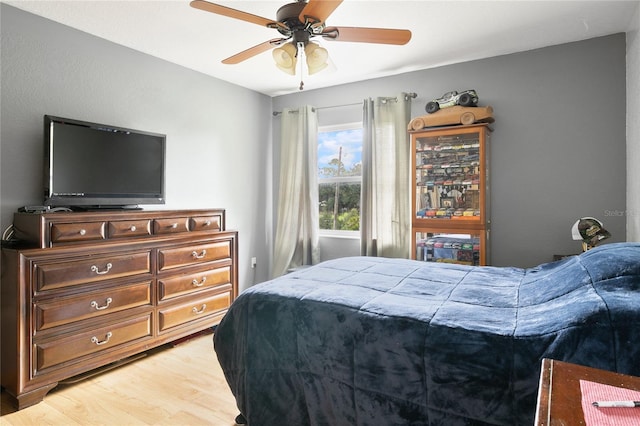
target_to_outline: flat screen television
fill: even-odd
[[[45,206],[87,209],[110,208],[136,208],[140,205],[165,203],[165,169],[166,135],[155,133],[52,116],[44,115],[45,168]]]

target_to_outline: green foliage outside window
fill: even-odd
[[[360,213],[359,212],[361,183],[356,184],[342,183],[321,184],[319,187],[320,215],[320,229],[333,230],[331,229],[355,231],[359,230]],[[337,225],[334,229],[334,218],[336,185],[339,185],[339,189]]]

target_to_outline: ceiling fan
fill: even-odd
[[[281,37],[268,40],[223,60],[223,64],[237,64],[274,47],[273,56],[278,68],[294,76],[299,48],[303,50],[306,56],[309,74],[313,74],[327,67],[328,63],[328,52],[317,43],[310,41],[315,37],[321,37],[326,40],[336,41],[404,45],[411,39],[411,31],[404,29],[398,29],[326,26],[325,21],[342,2],[342,0],[300,0],[287,4],[278,9],[275,20],[262,17],[203,0],[194,0],[189,4],[194,8],[237,19],[274,29],[280,33]]]

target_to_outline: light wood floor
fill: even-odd
[[[234,419],[239,412],[213,350],[212,334],[200,336],[174,347],[164,346],[153,351],[147,356],[134,362],[74,384],[59,386],[47,394],[43,402],[16,412],[8,403],[6,392],[2,394],[0,425],[14,426],[23,425],[164,425],[205,425],[222,426],[235,425]]]

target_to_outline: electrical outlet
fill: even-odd
[[[257,259],[256,257],[252,257],[251,260],[251,268],[255,268],[257,264]]]

